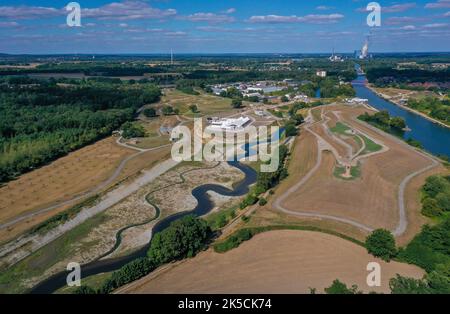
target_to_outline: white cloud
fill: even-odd
[[[449,25],[445,23],[434,23],[432,24],[427,24],[422,27],[427,28],[429,29],[432,28],[434,29],[435,28],[445,28]]]
[[[404,16],[400,17],[391,17],[385,20],[387,25],[406,24],[407,23],[408,24],[416,22],[421,22],[427,20],[427,18],[419,17]]]
[[[145,19],[162,19],[175,16],[178,12],[173,9],[169,9],[163,10],[151,7],[147,2],[136,0],[126,0],[122,2],[113,2],[97,8],[82,8],[82,18],[93,18],[107,20],[122,20]],[[0,6],[0,18],[17,19],[38,19],[59,16],[63,16],[67,14],[65,8],[42,7],[36,6]]]
[[[17,19],[25,19],[44,18],[56,16],[65,14],[65,11],[62,9],[58,9],[50,7],[26,6],[0,6],[0,18]]]
[[[6,28],[19,27],[19,24],[16,22],[0,22],[0,28]]]
[[[400,28],[402,30],[414,30],[417,28],[413,25],[407,25]]]
[[[113,2],[98,8],[90,8],[82,9],[82,17],[102,19],[103,20],[125,20],[148,19],[162,19],[175,16],[178,12],[176,10],[172,9],[163,10],[151,7],[148,3],[141,1],[127,0],[122,2]]]
[[[410,2],[412,3],[397,4],[389,6],[381,6],[381,11],[384,13],[394,13],[403,12],[416,7],[416,3],[414,2]],[[365,7],[357,9],[357,11],[362,12],[367,12],[367,8]]]
[[[316,9],[319,10],[330,10],[335,8],[331,6],[321,5],[319,6],[317,6]]]
[[[236,12],[236,9],[234,8],[230,8],[226,10],[225,13],[227,14],[231,14]]]
[[[428,2],[425,6],[425,8],[432,9],[449,8],[450,8],[450,0],[438,0],[437,2],[429,3]]]
[[[336,14],[322,15],[314,15],[298,16],[294,15],[288,16],[273,15],[257,16],[252,16],[248,21],[252,23],[300,23],[304,22],[305,23],[320,24],[331,23],[335,23],[344,18],[344,15],[335,13]]]
[[[201,12],[193,14],[187,16],[183,18],[192,22],[205,22],[213,24],[222,23],[233,22],[235,21],[234,17],[233,17],[226,15],[220,15],[213,13],[206,13]]]

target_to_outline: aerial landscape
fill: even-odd
[[[171,294],[175,295],[240,294],[450,294],[450,0],[386,1],[261,1],[257,8],[252,1],[145,1],[141,0],[49,1],[4,1],[0,7],[0,294]],[[260,307],[271,307],[269,298]]]

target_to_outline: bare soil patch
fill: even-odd
[[[353,243],[331,235],[316,232],[284,230],[285,231],[272,231],[257,235],[251,240],[244,243],[239,247],[224,254],[219,254],[209,250],[200,254],[196,257],[167,268],[150,275],[118,291],[118,293],[299,293],[309,293],[309,288],[316,288],[318,293],[323,293],[324,288],[330,286],[333,280],[337,278],[348,285],[357,284],[360,289],[366,292],[374,291],[389,293],[388,281],[398,273],[404,276],[419,278],[423,277],[424,271],[415,266],[396,262],[386,263],[368,254],[366,249]],[[382,281],[381,287],[368,287],[366,283],[367,269],[367,263],[375,261],[381,265]]]

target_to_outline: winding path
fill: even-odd
[[[314,166],[301,180],[291,187],[284,193],[274,201],[273,206],[277,209],[288,214],[299,216],[332,220],[345,223],[351,225],[368,232],[375,230],[371,227],[347,218],[324,214],[305,212],[292,211],[282,206],[283,202],[292,194],[296,192],[302,186],[312,177],[319,168],[322,162],[322,150],[328,150],[332,151],[335,156],[339,156],[333,147],[330,149],[330,144],[315,132],[310,129],[310,126],[323,121],[323,112],[322,114],[322,120],[313,123],[309,123],[304,126],[305,130],[313,134],[317,138],[318,148],[318,157]],[[391,135],[384,132],[366,123],[359,121],[357,121],[374,131],[383,136],[388,136],[402,145],[430,160],[431,164],[410,174],[403,179],[399,186],[398,197],[399,219],[398,225],[392,232],[396,237],[400,236],[406,231],[408,223],[406,215],[406,211],[404,195],[407,184],[415,177],[439,165],[439,161],[431,155],[425,153],[412,148],[407,144]],[[370,157],[376,154],[383,153],[387,150],[383,144],[384,149],[380,151],[356,157],[357,160]],[[363,134],[362,132],[358,130],[359,134]],[[311,109],[308,114],[311,115]]]

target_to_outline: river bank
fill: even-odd
[[[385,100],[401,108],[418,115],[434,123],[438,124],[443,127],[450,128],[450,125],[448,125],[441,121],[431,117],[426,114],[419,111],[411,108],[407,106],[401,104],[391,99],[384,94],[376,90],[371,84],[367,84],[366,87],[376,94],[376,95]]]
[[[436,156],[450,156],[450,146],[445,144],[450,142],[450,130],[447,126],[445,127],[439,123],[432,121],[428,117],[408,109],[404,106],[400,106],[388,100],[386,100],[367,85],[365,76],[358,76],[358,78],[351,83],[356,92],[356,96],[360,98],[367,99],[370,106],[380,111],[386,110],[391,116],[400,117],[404,119],[409,129],[404,132],[402,136],[404,140],[414,139],[422,144],[424,149]]]

